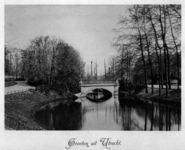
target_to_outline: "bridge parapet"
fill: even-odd
[[[113,84],[118,82],[115,80],[83,80],[79,82],[81,83],[79,84]]]
[[[116,80],[81,80],[80,83],[81,90],[81,94],[80,98],[81,97],[85,96],[88,92],[93,90],[94,89],[98,88],[102,88],[107,90],[111,92],[113,95],[117,95],[118,93],[119,86],[119,82]]]

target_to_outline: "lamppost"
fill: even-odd
[[[91,79],[92,77],[92,60],[91,62]]]
[[[114,68],[115,70],[114,65],[114,57],[113,60],[113,81],[114,79]]]

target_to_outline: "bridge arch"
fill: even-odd
[[[114,95],[117,95],[118,93],[119,85],[118,81],[112,80],[111,81],[109,80],[110,81],[102,80],[103,81],[97,80],[99,81],[95,80],[97,81],[80,81],[81,93],[81,97],[87,96],[85,95],[91,90],[99,88],[105,89],[111,92],[113,96]]]

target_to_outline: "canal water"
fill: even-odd
[[[39,123],[46,127],[49,130],[137,130],[146,130],[151,131],[153,130],[176,131],[181,129],[181,112],[180,108],[175,107],[158,103],[150,102],[145,102],[137,99],[127,100],[123,98],[119,100],[119,98],[114,96],[106,101],[97,103],[89,100],[85,98],[78,100],[82,102],[76,102],[70,105],[64,105],[58,102],[52,104],[52,108],[49,105],[42,108],[35,114],[35,118],[37,119]]]

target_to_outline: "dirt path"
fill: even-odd
[[[18,83],[16,85],[8,87],[5,87],[5,95],[7,95],[9,93],[19,91],[24,91],[30,89],[35,89],[35,87],[27,85],[26,81],[15,81]]]

